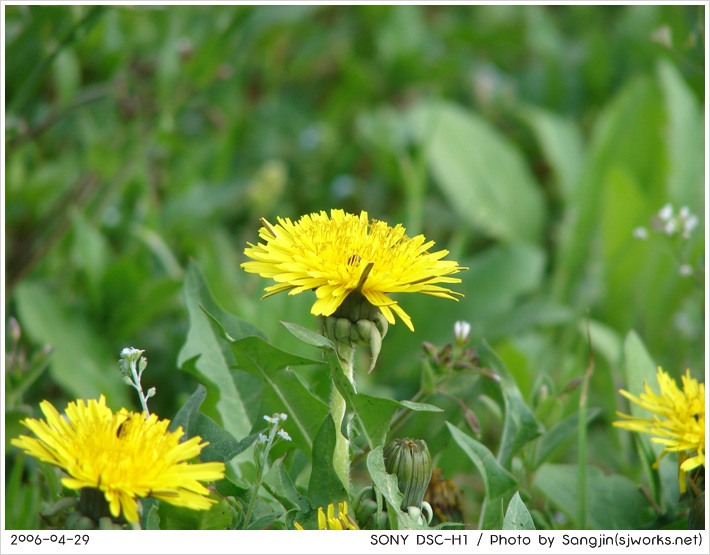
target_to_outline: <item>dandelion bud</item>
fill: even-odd
[[[404,497],[401,508],[405,510],[411,506],[420,508],[432,474],[432,459],[425,441],[406,438],[392,440],[384,449],[385,466],[388,473],[396,475],[398,479],[398,486]]]

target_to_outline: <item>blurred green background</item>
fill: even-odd
[[[6,440],[22,430],[17,423],[46,398],[63,408],[68,400],[105,394],[111,406],[139,409],[136,395],[121,382],[116,361],[123,346],[145,349],[149,363],[143,387],[158,387],[150,407],[161,416],[171,418],[200,381],[176,362],[190,325],[182,288],[188,260],[197,262],[221,306],[258,327],[279,347],[310,357],[314,353],[279,326],[280,319],[316,328],[311,295],[260,297],[267,281],[239,269],[246,241],[256,242],[260,220],[338,208],[405,225],[410,236],[423,233],[463,266],[460,303],[419,295],[398,298],[416,326],[413,334],[400,322],[389,330],[376,371],[357,375],[360,391],[406,399],[420,388],[421,342],[450,343],[456,319],[472,323],[474,344],[485,339],[504,360],[531,406],[542,393],[560,401],[539,418],[547,426],[574,409],[579,392],[563,386],[582,375],[588,363],[587,321],[596,355],[590,406],[603,409],[590,430],[590,463],[639,478],[627,432],[611,430],[623,386],[624,340],[631,329],[638,333],[654,361],[676,377],[687,368],[700,379],[704,366],[704,6],[392,6],[6,6],[6,174],[6,318],[16,317],[22,334],[13,350],[12,326],[6,326],[6,350],[15,354],[7,367]],[[688,240],[652,232],[645,242],[631,236],[667,203],[695,212],[701,223]],[[444,416],[416,415],[409,432],[431,437],[446,421],[462,421],[460,405],[443,398],[430,401],[447,409]],[[496,414],[471,399],[486,437],[495,443]],[[302,370],[314,389],[327,395],[327,377],[316,368]],[[53,346],[45,373],[40,358],[43,345]],[[691,265],[693,276],[680,275],[681,264]],[[574,460],[573,448],[556,458]],[[432,439],[432,453],[447,448]]]

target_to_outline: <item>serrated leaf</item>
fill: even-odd
[[[231,344],[232,351],[240,369],[259,377],[264,383],[264,389],[262,406],[267,405],[275,412],[284,412],[289,416],[282,426],[292,437],[294,445],[310,456],[312,452],[314,440],[324,419],[329,411],[328,406],[311,392],[298,376],[290,370],[289,366],[310,365],[321,365],[323,361],[318,361],[298,356],[279,349],[268,343],[263,338],[251,336],[241,339]]]
[[[195,263],[190,262],[185,278],[184,290],[190,321],[190,326],[186,341],[178,356],[178,365],[186,370],[191,370],[210,381],[213,386],[208,393],[220,395],[215,405],[226,430],[236,437],[244,437],[249,434],[258,409],[258,399],[253,390],[261,385],[251,377],[242,373],[231,373],[232,357],[229,350],[212,321],[205,313],[206,310],[234,340],[251,335],[262,335],[258,329],[223,310],[213,298],[203,275]]]
[[[308,490],[308,494],[314,507],[323,507],[330,503],[340,502],[348,498],[347,492],[333,466],[333,456],[336,440],[335,424],[330,414],[324,419],[314,443],[312,457],[312,467]]]
[[[298,324],[280,321],[281,323],[291,334],[304,343],[321,349],[333,350],[335,348],[333,343],[327,338],[320,334]]]
[[[239,441],[207,416],[199,412],[199,408],[206,396],[206,388],[200,383],[196,390],[179,410],[169,427],[170,432],[175,430],[181,425],[185,434],[181,441],[197,436],[210,443],[200,452],[200,460],[207,462],[211,461],[228,462],[249,447],[259,435],[252,434]]]
[[[274,462],[264,478],[263,485],[268,492],[283,505],[287,511],[293,508],[298,509],[300,513],[305,514],[310,510],[311,506],[309,499],[298,493],[289,474],[283,464],[283,457],[278,459]]]
[[[326,356],[331,364],[331,375],[334,383],[346,402],[347,406],[357,417],[363,429],[368,445],[372,448],[383,444],[389,431],[391,420],[397,409],[404,408],[417,411],[442,412],[439,408],[429,404],[406,401],[397,402],[391,399],[375,397],[369,395],[357,394],[351,382],[345,377],[334,353],[327,353]]]
[[[503,521],[503,530],[536,530],[531,516],[527,508],[521,499],[518,491],[516,491],[509,504]]]

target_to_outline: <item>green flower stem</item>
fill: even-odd
[[[346,402],[336,387],[334,382],[332,386],[331,407],[331,412],[336,428],[336,442],[333,457],[333,465],[334,469],[347,491],[350,492],[350,445],[349,440],[342,434],[342,426],[346,411]],[[354,361],[355,347],[338,342],[338,353],[337,357],[340,363],[341,368],[345,375],[355,387],[353,372],[354,370]]]

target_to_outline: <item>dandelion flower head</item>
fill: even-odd
[[[652,418],[639,418],[617,412],[624,420],[614,422],[614,426],[641,433],[653,434],[651,441],[665,446],[661,458],[670,452],[678,452],[680,461],[679,474],[681,493],[686,489],[684,477],[686,473],[705,464],[705,385],[690,377],[689,370],[682,377],[682,391],[674,380],[659,367],[657,377],[661,394],[657,394],[644,382],[645,393],[635,396],[621,389],[620,393],[636,404],[654,413]]]
[[[278,218],[276,226],[263,219],[259,235],[264,242],[257,245],[249,244],[244,253],[253,260],[241,264],[245,270],[274,280],[276,284],[265,288],[266,296],[285,291],[292,295],[314,289],[317,299],[311,309],[313,315],[331,316],[352,291],[360,291],[370,304],[378,308],[390,324],[395,323],[394,313],[413,331],[411,319],[398,303],[387,296],[391,293],[420,293],[457,300],[453,295],[461,295],[440,284],[460,283],[460,279],[450,276],[464,269],[454,261],[442,260],[449,252],[445,250],[429,252],[435,242],[426,240],[422,234],[409,239],[400,223],[393,228],[383,221],[370,220],[364,211],[358,216],[339,210],[331,210],[330,215],[323,211],[302,216],[296,223],[287,218]]]
[[[201,438],[197,436],[180,443],[182,428],[168,433],[169,420],[159,420],[154,414],[146,419],[144,413],[129,412],[125,408],[113,414],[102,395],[99,400],[70,402],[63,417],[50,402],[44,400],[40,405],[46,419],[29,418],[22,421],[37,437],[21,436],[12,440],[13,444],[39,460],[58,466],[69,475],[61,480],[63,485],[71,489],[94,488],[103,492],[111,513],[115,519],[122,513],[128,522],[135,522],[139,520],[136,498],[150,496],[176,505],[198,510],[209,509],[214,500],[208,498],[209,490],[199,481],[212,481],[224,478],[224,464],[220,462],[197,463],[191,464],[186,461],[197,456],[208,443],[200,443]]]

